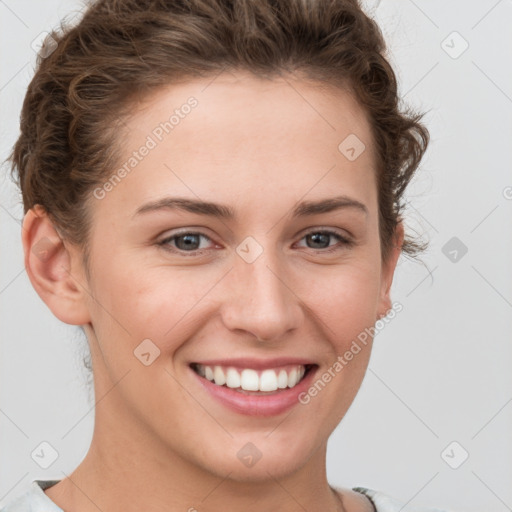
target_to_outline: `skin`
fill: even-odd
[[[369,499],[348,489],[333,490],[327,482],[325,465],[327,440],[349,408],[363,380],[371,350],[371,341],[308,405],[294,405],[292,412],[270,417],[251,417],[228,410],[204,391],[187,365],[196,360],[238,357],[306,357],[319,365],[318,376],[331,367],[364,329],[370,327],[391,308],[390,289],[404,234],[400,223],[389,257],[383,261],[379,236],[377,194],[370,128],[364,113],[350,94],[293,76],[267,80],[244,73],[223,73],[213,80],[194,80],[163,88],[135,107],[121,139],[127,159],[167,115],[193,95],[199,103],[105,198],[92,200],[91,279],[87,281],[78,248],[61,239],[41,207],[35,207],[25,215],[23,236],[26,269],[33,286],[54,315],[67,324],[85,326],[92,356],[96,402],[94,434],[88,455],[72,473],[45,493],[65,511],[150,511],[260,511],[272,509],[289,512],[321,510],[372,511]],[[176,210],[163,210],[133,217],[137,207],[165,196],[182,197],[222,203],[236,210],[235,221]],[[345,195],[364,204],[368,213],[350,207],[293,220],[290,213],[298,201],[322,199]],[[183,227],[207,236],[199,239],[203,253],[190,256],[176,240],[167,243],[174,253],[157,244]],[[367,150],[351,162],[337,148],[350,133],[364,142]],[[161,351],[149,367],[142,364],[133,352],[148,337]],[[248,264],[235,250],[250,235],[264,250],[254,262]],[[253,467],[245,467],[236,454],[249,441],[263,454]],[[322,245],[305,236],[329,227],[354,242],[349,246],[332,236]],[[39,258],[32,249],[44,236],[54,242],[46,258]]]

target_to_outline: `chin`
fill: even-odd
[[[263,483],[272,478],[280,479],[290,476],[304,466],[312,456],[317,451],[313,445],[310,446],[311,440],[304,440],[303,445],[294,447],[289,445],[299,444],[297,440],[293,443],[285,443],[278,437],[272,441],[272,435],[265,440],[264,436],[268,436],[268,432],[255,436],[260,440],[249,441],[246,435],[243,440],[231,440],[232,447],[221,448],[212,454],[212,459],[207,461],[203,459],[202,464],[205,469],[221,478],[225,478],[229,473],[229,479],[239,482],[254,483]]]

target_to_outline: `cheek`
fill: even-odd
[[[93,304],[96,334],[104,349],[109,350],[105,343],[115,343],[117,349],[122,340],[128,357],[144,339],[151,339],[162,351],[172,352],[193,330],[198,328],[202,317],[208,313],[204,311],[204,304],[208,304],[208,298],[205,294],[219,278],[215,272],[202,272],[198,267],[180,271],[169,266],[151,267],[146,268],[142,265],[122,264],[119,260],[103,266],[96,271],[95,300]]]
[[[349,338],[355,337],[367,327],[375,322],[378,305],[380,288],[379,283],[379,271],[374,266],[361,264],[335,270],[321,278],[318,277],[307,284],[309,289],[307,305],[319,315],[326,325],[326,333],[338,344],[345,344]]]
[[[320,285],[323,281],[324,287],[311,287],[313,291],[309,296],[308,306],[317,313],[320,320],[319,325],[328,342],[328,353],[324,359],[325,365],[320,369],[310,387],[300,399],[310,413],[311,421],[319,423],[319,432],[326,437],[334,430],[346,413],[358,392],[365,375],[371,352],[372,344],[371,329],[375,322],[378,300],[378,270],[374,266],[362,264],[334,272],[329,278],[316,282]]]

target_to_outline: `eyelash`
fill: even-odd
[[[164,239],[156,244],[164,249],[164,250],[186,256],[196,256],[201,255],[208,249],[197,249],[193,251],[185,251],[180,249],[174,248],[169,245],[169,242],[178,238],[188,235],[197,235],[212,241],[210,237],[200,232],[188,231],[183,231],[185,232],[178,233]],[[311,249],[311,250],[323,253],[331,253],[340,250],[344,247],[350,247],[354,245],[354,242],[348,238],[343,236],[337,232],[329,229],[317,229],[304,234],[301,240],[312,234],[325,234],[337,238],[341,245],[335,245],[329,248],[323,249]]]

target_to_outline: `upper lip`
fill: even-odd
[[[281,357],[277,358],[267,359],[247,358],[218,359],[195,361],[191,364],[199,364],[205,366],[217,366],[241,368],[249,368],[259,370],[275,368],[291,365],[311,365],[315,364],[310,359],[302,358]]]

